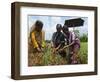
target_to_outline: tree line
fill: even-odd
[[[81,42],[87,42],[88,40],[88,33],[83,33],[81,36],[79,30],[74,30],[75,34],[79,37]]]

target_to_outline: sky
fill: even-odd
[[[82,18],[84,21],[84,25],[79,27],[75,27],[75,29],[78,29],[80,33],[81,36],[83,33],[88,33],[88,18],[86,17],[82,17],[68,16],[42,16],[32,15],[28,15],[28,26],[29,32],[32,26],[33,24],[34,26],[34,23],[38,20],[42,21],[43,23],[43,29],[45,32],[45,40],[51,40],[52,36],[52,35],[56,30],[56,26],[57,24],[61,24],[63,27],[65,20],[67,20],[77,18]],[[69,29],[72,30],[72,29],[73,28]]]

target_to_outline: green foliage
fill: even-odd
[[[88,40],[88,34],[84,34],[80,37],[80,41],[83,42],[87,42]]]
[[[46,48],[44,50],[43,59],[44,60],[42,60],[44,65],[49,65],[50,63],[51,55],[50,57],[51,53],[51,50]]]
[[[66,65],[67,63],[67,62],[66,58],[64,58],[59,54],[58,53],[54,54],[52,51],[52,49],[49,44],[48,46],[44,48],[44,52],[40,53],[35,53],[37,54],[30,53],[29,56],[29,60],[28,58],[29,63],[28,61],[29,66],[41,66],[56,65]],[[81,46],[79,52],[78,59],[81,65],[82,64],[87,64],[88,62],[88,46],[87,42],[81,42]],[[48,44],[50,43],[46,43],[46,45]]]
[[[81,45],[79,53],[79,60],[81,64],[87,64],[88,60],[88,46],[87,42],[81,42]]]
[[[51,48],[47,48],[46,47],[45,52],[43,56],[43,65],[58,65],[67,64],[67,60],[62,57],[58,54],[54,54],[51,52]],[[79,52],[78,59],[81,64],[87,64],[88,62],[88,46],[87,42],[81,42],[81,43],[80,47],[81,45]]]
[[[48,48],[46,48],[45,47],[43,56],[42,61],[43,65],[61,65],[66,64],[66,60],[65,60],[58,54],[54,54],[53,55],[52,50],[49,46]]]

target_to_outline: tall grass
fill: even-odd
[[[40,53],[32,54],[34,53],[29,53],[28,58],[29,58],[28,61],[29,59],[28,64],[30,66],[40,66],[55,65],[63,65],[67,64],[67,62],[66,58],[63,58],[60,54],[56,53],[58,54],[54,54],[52,51],[52,49],[49,45],[49,47],[44,48],[44,52]],[[78,61],[79,59],[80,64],[87,64],[88,62],[88,46],[87,42],[81,42],[81,45],[78,56]]]
[[[66,64],[66,60],[63,59],[58,53],[56,54],[53,53],[51,48],[49,47],[47,48],[45,48],[44,51],[43,60],[42,58],[43,65],[59,65]]]
[[[79,60],[81,64],[87,64],[88,62],[88,43],[86,42],[81,42],[81,44],[79,54]]]

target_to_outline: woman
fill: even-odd
[[[80,40],[79,39],[74,32],[70,32],[67,26],[65,24],[63,27],[63,32],[67,40],[67,42],[68,46],[67,46],[69,49],[69,57],[68,55],[69,59],[68,57],[68,63],[75,64],[79,63],[78,62],[77,56],[80,48]],[[65,45],[65,47],[66,47],[66,46]]]
[[[31,44],[33,48],[33,52],[41,52],[43,47],[44,47],[44,35],[45,35],[43,31],[42,32],[43,25],[42,21],[39,20],[38,19],[32,27],[32,29],[30,33]]]
[[[61,51],[59,50],[65,46],[65,38],[62,32],[61,33],[62,27],[62,25],[61,24],[57,24],[56,27],[56,32],[53,33],[52,40],[53,46],[54,50],[53,48],[54,52],[53,50],[54,53],[57,52],[63,57],[67,56],[66,55],[65,51],[63,50]]]

